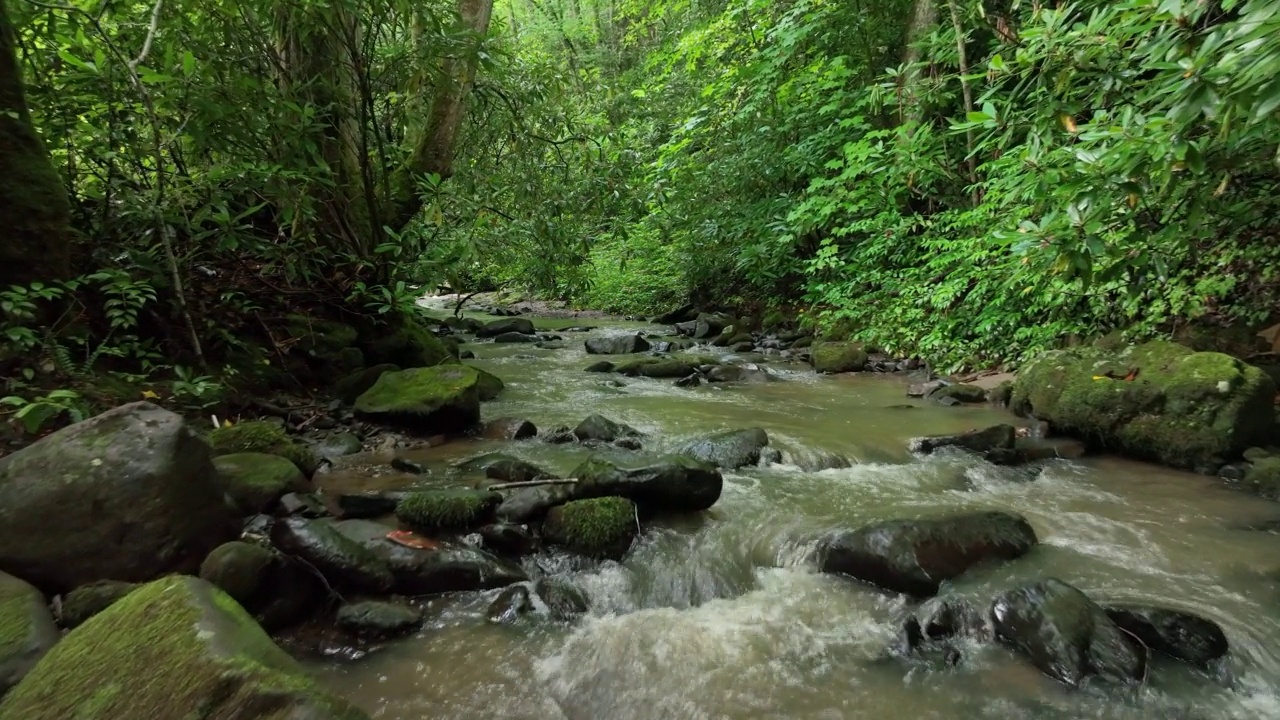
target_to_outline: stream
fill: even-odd
[[[484,417],[525,416],[544,430],[598,413],[647,433],[644,453],[615,452],[621,457],[658,454],[696,436],[724,429],[763,427],[784,455],[784,464],[726,472],[721,500],[702,516],[649,524],[623,562],[586,565],[552,553],[526,561],[526,567],[575,581],[591,598],[590,614],[570,625],[529,618],[511,626],[488,623],[484,612],[498,592],[431,599],[423,629],[359,658],[338,657],[310,662],[322,681],[380,720],[466,719],[615,720],[793,718],[814,719],[1137,719],[1210,720],[1280,718],[1280,585],[1276,583],[1280,536],[1248,528],[1280,519],[1280,505],[1225,488],[1217,480],[1110,457],[1047,462],[1038,477],[956,453],[914,458],[906,450],[908,437],[956,432],[1012,420],[1007,413],[984,406],[951,408],[905,399],[905,378],[879,375],[817,376],[804,365],[771,364],[779,383],[677,389],[670,380],[623,378],[624,388],[606,385],[617,376],[583,373],[582,368],[599,358],[583,352],[584,333],[563,333],[568,349],[543,351],[528,345],[465,344],[478,358],[470,362],[503,378],[507,389],[483,408]],[[1095,684],[1069,691],[999,645],[964,645],[960,664],[892,657],[888,652],[911,605],[905,599],[838,577],[819,574],[807,561],[808,539],[832,528],[967,509],[1004,509],[1027,517],[1042,544],[1021,560],[978,568],[942,591],[985,598],[1012,585],[1057,576],[1102,601],[1150,603],[1190,611],[1219,622],[1232,644],[1223,671],[1213,676],[1156,659],[1147,682],[1134,688]],[[502,451],[566,475],[591,452],[579,446],[474,440],[403,454],[433,469],[482,453]],[[432,480],[388,470],[383,457],[356,456],[325,477],[326,488],[404,488]],[[808,472],[800,468],[826,452],[854,460],[850,468]],[[652,325],[608,321],[595,334],[663,330]],[[534,318],[540,331],[598,322]]]

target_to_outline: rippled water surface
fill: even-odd
[[[605,376],[581,372],[592,360],[582,350],[583,335],[565,334],[570,349],[549,352],[522,345],[469,344],[481,365],[507,381],[501,400],[484,405],[484,416],[523,415],[545,429],[598,412],[650,434],[649,452],[660,452],[696,435],[729,428],[763,426],[791,463],[728,473],[721,501],[703,516],[649,526],[624,561],[582,569],[564,558],[540,557],[537,570],[574,579],[593,601],[589,616],[569,626],[533,620],[512,626],[489,625],[483,612],[496,593],[432,600],[424,630],[355,661],[316,663],[321,678],[380,720],[471,719],[627,720],[780,718],[910,720],[1130,718],[1208,720],[1280,718],[1280,586],[1267,579],[1280,564],[1280,536],[1246,528],[1280,518],[1280,506],[1226,489],[1211,479],[1111,458],[1052,462],[1031,482],[1023,472],[959,456],[913,458],[904,450],[907,438],[1011,421],[1008,415],[986,408],[942,408],[904,399],[904,380],[884,377],[817,377],[802,366],[770,365],[783,380],[765,385],[676,389],[669,380],[625,379],[625,388],[604,387]],[[808,539],[829,528],[978,507],[1015,511],[1030,520],[1043,544],[1019,561],[977,570],[943,591],[984,596],[1011,584],[1055,575],[1101,600],[1149,602],[1194,611],[1222,624],[1233,646],[1223,674],[1212,677],[1157,661],[1143,687],[1066,691],[1000,647],[966,647],[960,665],[896,659],[886,653],[909,606],[902,600],[836,577],[819,575],[805,562]],[[485,451],[502,450],[566,474],[587,454],[578,447],[477,441],[417,452],[415,458],[437,466]],[[806,472],[795,465],[826,451],[858,461],[849,469]],[[336,476],[335,481],[367,486],[403,484],[414,480],[391,474],[372,480]],[[613,323],[598,334],[646,327]],[[540,328],[574,324],[547,320]]]

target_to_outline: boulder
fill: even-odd
[[[1231,356],[1209,352],[1197,352],[1173,343],[1158,341],[1116,350],[1086,347],[1048,353],[1023,366],[1013,388],[1011,407],[1015,412],[1049,422],[1055,431],[1078,437],[1102,448],[1180,468],[1210,471],[1237,457],[1251,445],[1266,444],[1273,427],[1276,384],[1264,372]]]
[[[336,616],[337,625],[343,629],[368,638],[387,638],[409,633],[417,629],[422,623],[422,613],[415,607],[401,603],[369,600],[344,604],[338,610]]]
[[[308,490],[308,480],[292,461],[279,456],[260,453],[238,453],[215,458],[214,463],[225,490],[243,516],[269,512],[286,493]]]
[[[499,494],[480,490],[456,489],[414,491],[402,499],[395,510],[398,518],[407,528],[426,534],[463,532],[477,528],[493,520],[495,508],[503,501]]]
[[[210,549],[238,535],[240,524],[235,512],[225,503],[208,445],[193,432],[182,417],[145,401],[126,405],[63,429],[0,460],[0,566],[50,593],[65,592],[99,579],[146,581],[167,572],[194,571]]]
[[[593,557],[621,560],[638,534],[636,505],[629,500],[619,497],[598,497],[593,499],[577,500],[552,508],[548,513],[542,527],[542,533],[547,542],[561,546],[573,552]]]
[[[630,499],[637,504],[642,515],[649,516],[666,513],[683,513],[698,512],[711,507],[719,498],[723,485],[722,474],[713,466],[690,458],[676,455],[650,465],[626,468],[597,457],[590,458],[575,470],[573,476],[579,480],[573,488],[574,495],[579,498],[614,496]]]
[[[1250,464],[1244,472],[1244,486],[1266,498],[1274,500],[1280,500],[1280,458],[1268,457],[1259,457]]]
[[[338,531],[333,523],[325,519],[314,520],[296,517],[279,520],[272,528],[271,537],[273,544],[283,552],[299,558],[309,564],[333,586],[377,593],[389,592],[395,584],[395,579],[384,558]]]
[[[686,360],[671,358],[648,357],[621,363],[613,369],[623,375],[633,377],[637,376],[653,378],[679,378],[684,377],[696,371],[696,365]]]
[[[857,372],[862,371],[866,366],[868,359],[868,355],[863,348],[861,343],[851,342],[820,342],[812,346],[811,361],[816,372],[821,373],[834,373]]]
[[[291,516],[298,515],[309,518],[317,518],[331,515],[328,508],[317,493],[304,493],[292,492],[284,495],[280,498],[277,514],[281,516]]]
[[[401,368],[431,367],[451,361],[452,356],[445,345],[423,322],[420,316],[400,313],[391,318],[389,322],[362,334],[362,348],[368,365],[393,364]]]
[[[310,448],[290,437],[278,423],[262,420],[242,422],[219,428],[210,433],[208,440],[215,456],[245,453],[260,453],[284,457],[292,461],[307,477],[311,477],[319,466],[319,459]]]
[[[985,608],[981,609],[966,599],[957,597],[941,597],[928,600],[912,613],[904,623],[903,630],[904,649],[908,652],[915,651],[925,644],[948,640],[957,636],[971,636],[985,639],[989,636],[990,630]]]
[[[528,580],[521,567],[475,548],[446,542],[436,542],[433,549],[412,548],[391,542],[385,537],[393,528],[368,520],[346,520],[337,522],[323,520],[315,522],[331,523],[332,529],[390,568],[394,580],[391,591],[397,594],[411,596],[493,589]]]
[[[584,368],[584,372],[595,373],[608,373],[613,372],[615,368],[615,364],[609,361],[599,361]]]
[[[598,337],[586,340],[584,344],[587,353],[592,354],[619,355],[644,352],[650,349],[650,345],[644,337],[638,334],[632,335]]]
[[[402,370],[399,365],[385,363],[359,370],[345,377],[337,382],[334,387],[334,395],[345,404],[350,405],[361,395],[372,387],[383,373]]]
[[[510,317],[490,322],[477,330],[475,334],[479,337],[484,338],[496,337],[508,333],[516,333],[531,336],[535,335],[536,330],[532,322],[526,318]]]
[[[727,316],[702,313],[695,320],[689,334],[696,339],[704,339],[713,338],[721,334],[725,328],[733,324],[733,320]],[[677,325],[677,331],[681,332],[681,326]]]
[[[24,581],[0,571],[0,627],[4,628],[0,636],[0,697],[6,693],[28,674],[35,665],[60,639],[59,631],[40,591]]]
[[[409,491],[366,491],[362,492],[338,494],[336,501],[339,516],[344,519],[373,518],[393,514],[400,501],[409,494]]]
[[[696,460],[727,469],[734,469],[749,465],[755,465],[760,461],[762,450],[768,446],[769,440],[767,433],[761,428],[726,431],[710,435],[687,444],[681,448],[680,453]]]
[[[234,718],[238,720],[276,720],[287,718],[314,720],[368,720],[367,716],[322,689],[294,660],[281,650],[237,603],[207,582],[190,576],[172,576],[144,585],[66,636],[0,704],[0,720],[105,720],[181,718]]]
[[[531,463],[514,457],[499,453],[489,453],[463,461],[456,466],[459,472],[467,475],[480,474],[489,479],[501,482],[525,482],[541,478],[552,478],[554,475]]]
[[[446,365],[384,373],[372,388],[357,399],[355,409],[357,416],[371,421],[391,423],[429,434],[462,434],[476,425],[480,418],[480,374],[473,368],[460,365]]]
[[[500,624],[510,624],[515,622],[523,616],[533,613],[535,609],[531,599],[529,589],[523,585],[514,585],[505,590],[491,603],[486,612],[489,621]]]
[[[524,343],[531,344],[540,342],[538,336],[531,334],[524,334],[516,332],[504,332],[493,337],[493,343],[507,344]]]
[[[318,578],[302,564],[271,549],[247,542],[234,541],[218,547],[207,557],[201,566],[199,576],[219,588],[233,598],[267,630],[274,631],[299,622],[325,599],[327,590]]]
[[[570,620],[586,613],[589,609],[589,600],[585,593],[575,585],[568,581],[551,578],[541,578],[534,585],[534,591],[547,607],[552,617],[557,620]]]
[[[574,499],[576,495],[575,486],[566,484],[557,484],[520,488],[503,491],[504,499],[495,512],[501,521],[509,523],[522,523],[541,520],[551,508]]]
[[[104,580],[81,586],[64,595],[61,604],[60,622],[63,627],[73,629],[104,610],[137,588],[139,584],[116,581]]]
[[[1024,518],[1004,512],[985,511],[910,520],[896,520],[878,523],[858,530],[837,532],[819,542],[817,553],[818,563],[822,572],[844,574],[884,589],[917,597],[928,597],[936,594],[943,582],[958,577],[974,566],[987,561],[1016,559],[1030,551],[1037,543],[1036,534]]]
[[[1164,608],[1143,606],[1109,606],[1104,609],[1108,617],[1121,629],[1135,637],[1152,650],[1197,666],[1206,667],[1227,654],[1230,645],[1220,626],[1213,621],[1188,613]]]
[[[534,553],[538,548],[538,540],[528,529],[525,525],[499,522],[481,527],[478,531],[485,549],[499,556],[518,558]]]
[[[1143,679],[1146,667],[1146,655],[1141,646],[1130,642],[1123,632],[1109,619],[1107,613],[1079,590],[1059,580],[1053,578],[1005,592],[995,598],[990,613],[997,639],[1027,657],[1037,669],[1049,676],[1072,687],[1079,686],[1085,678],[1096,675],[1113,681],[1130,682]]]
[[[1033,462],[1056,459],[1077,459],[1085,455],[1087,448],[1083,442],[1070,438],[1017,438],[1013,448],[994,448],[984,453],[985,458],[992,463],[1002,465],[1017,465]]]
[[[1016,430],[1013,426],[1002,424],[979,430],[953,435],[929,436],[912,438],[908,445],[911,452],[927,454],[945,447],[954,447],[978,453],[986,453],[994,450],[1015,448]]]
[[[731,382],[762,383],[773,382],[777,380],[775,376],[764,370],[757,367],[740,365],[716,365],[706,371],[707,381],[714,383]]]
[[[502,417],[486,422],[481,431],[481,436],[487,439],[498,440],[517,440],[535,437],[538,431],[535,425],[527,419],[511,417]]]
[[[468,366],[477,373],[478,377],[477,391],[479,395],[479,399],[484,402],[496,399],[505,387],[505,383],[497,376],[485,370],[472,366]]]
[[[970,403],[975,404],[985,402],[988,393],[984,388],[974,385],[960,383],[940,385],[927,395],[928,399],[939,401],[946,399],[951,399],[961,403]]]
[[[579,441],[614,442],[622,438],[632,438],[640,435],[639,431],[624,424],[615,422],[600,415],[596,414],[587,417],[574,428],[573,434]]]

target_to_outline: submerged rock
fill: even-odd
[[[638,532],[636,517],[636,505],[629,500],[619,497],[599,497],[591,499],[577,500],[552,508],[548,513],[542,529],[545,540],[574,552],[594,557],[621,559],[629,549]]]
[[[909,441],[909,448],[911,452],[928,454],[945,447],[954,447],[978,453],[985,453],[993,450],[1014,448],[1016,440],[1016,430],[1013,426],[1004,424],[954,435],[929,436],[914,438]]]
[[[681,378],[696,372],[696,365],[688,360],[673,358],[663,358],[653,357],[634,360],[622,363],[616,366],[614,370],[623,375],[633,377],[637,376],[652,378]]]
[[[512,317],[493,321],[476,330],[477,337],[484,338],[496,337],[508,333],[514,333],[531,336],[535,335],[536,330],[532,322],[525,318]]]
[[[422,620],[422,614],[417,608],[401,603],[370,600],[345,604],[337,610],[336,621],[339,627],[365,637],[376,638],[387,638],[409,633],[420,627]]]
[[[538,431],[535,425],[527,419],[511,417],[495,418],[486,422],[481,431],[481,436],[487,439],[500,440],[517,440],[535,437]]]
[[[279,456],[260,453],[239,453],[217,457],[214,461],[219,476],[228,495],[242,514],[250,515],[268,512],[279,502],[280,498],[290,492],[305,491],[308,487],[307,479],[292,461]]]
[[[714,434],[692,442],[681,448],[680,453],[696,460],[727,469],[734,469],[749,465],[755,465],[760,461],[762,450],[768,446],[769,440],[767,433],[760,427],[740,430],[733,430]]]
[[[461,365],[444,365],[431,367],[384,373],[373,387],[356,400],[355,409],[357,416],[372,421],[393,424],[428,433],[461,434],[475,426],[480,419],[480,374],[473,368]]]
[[[1130,682],[1143,679],[1146,667],[1146,654],[1139,646],[1130,643],[1122,631],[1108,617],[1107,613],[1079,590],[1057,579],[1048,580],[1005,592],[994,600],[991,611],[996,637],[1003,643],[1023,654],[1043,673],[1070,686],[1078,686],[1087,677],[1096,675],[1113,681]]]
[[[585,341],[584,345],[587,353],[592,354],[618,355],[644,352],[650,349],[650,345],[643,336],[637,334],[621,336],[611,336],[592,338]]]
[[[503,482],[525,482],[537,479],[555,477],[550,473],[529,462],[501,453],[489,453],[466,460],[458,464],[457,469],[465,474],[482,474],[487,478]]]
[[[1217,623],[1189,613],[1163,608],[1139,606],[1113,606],[1105,608],[1107,615],[1118,627],[1136,637],[1149,648],[1162,654],[1202,667],[1207,666],[1225,655],[1229,649],[1229,643],[1221,628]]]
[[[966,513],[914,520],[898,520],[883,522],[853,531],[838,532],[822,540],[817,551],[818,564],[822,572],[844,574],[884,589],[917,597],[928,597],[937,593],[942,582],[958,577],[974,566],[987,561],[1016,559],[1030,551],[1038,542],[1033,530],[1024,518],[1004,512],[989,511]]]
[[[478,490],[454,489],[413,492],[407,495],[396,508],[396,515],[406,526],[416,531],[429,534],[443,532],[461,532],[480,527],[493,519],[495,509],[503,499],[498,493]]]
[[[952,597],[939,597],[927,601],[908,617],[903,626],[903,638],[906,652],[912,652],[926,644],[947,640],[959,636],[987,637],[990,630],[985,611],[964,598]]]
[[[0,719],[9,720],[115,720],[151,718],[234,718],[238,720],[277,720],[285,717],[312,720],[367,720],[367,716],[320,688],[294,660],[280,650],[236,602],[203,580],[187,576],[170,576],[143,586],[70,633],[43,658],[33,671],[0,702]]]
[[[609,361],[599,361],[584,368],[584,372],[595,373],[608,373],[613,372],[615,368],[615,364]]]
[[[26,582],[0,571],[0,627],[3,631],[0,635],[0,697],[27,675],[36,664],[60,639],[59,631],[40,591]]]
[[[503,591],[489,606],[486,613],[490,622],[501,624],[510,624],[516,622],[520,617],[532,613],[534,609],[529,590],[525,585],[514,585]]]
[[[572,475],[579,480],[572,493],[579,498],[614,496],[630,499],[638,505],[641,515],[648,516],[665,513],[681,513],[698,512],[711,507],[719,498],[723,485],[722,474],[713,466],[684,456],[672,456],[653,464],[627,468],[594,456],[578,467]]]
[[[614,442],[623,438],[634,438],[640,435],[639,431],[627,425],[613,421],[600,415],[596,414],[587,417],[574,428],[573,435],[580,441]]]
[[[526,343],[531,344],[540,342],[538,336],[531,334],[524,334],[517,332],[504,332],[492,337],[494,343]]]
[[[493,589],[524,581],[528,578],[520,567],[478,549],[446,542],[436,542],[434,550],[410,547],[388,541],[387,534],[393,528],[370,520],[346,520],[332,523],[335,531],[389,568],[394,580],[391,589],[393,593],[411,596]]]
[[[557,620],[570,620],[586,613],[589,609],[589,599],[579,587],[568,581],[551,578],[542,578],[535,583],[534,588],[537,595],[547,606],[552,617]]]
[[[209,550],[239,534],[240,522],[234,511],[226,505],[208,445],[196,436],[182,417],[145,401],[126,405],[63,429],[0,460],[0,566],[50,593],[65,592],[100,579],[144,581],[168,572],[194,571]]]
[[[821,373],[834,373],[857,372],[862,371],[866,366],[868,359],[868,355],[862,347],[861,343],[851,342],[819,342],[812,345],[811,360],[816,372]]]

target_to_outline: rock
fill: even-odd
[[[514,489],[504,491],[504,499],[497,509],[496,514],[500,520],[510,523],[523,523],[541,520],[551,508],[574,499],[576,491],[574,485],[558,484]]]
[[[550,578],[541,578],[534,585],[535,592],[548,608],[552,617],[557,620],[566,621],[585,614],[589,609],[589,601],[586,595],[575,585],[567,581]]]
[[[451,361],[449,350],[423,323],[419,317],[401,313],[396,315],[390,322],[368,333],[362,338],[364,352],[368,365],[393,364],[404,369],[434,366]]]
[[[490,479],[502,482],[525,482],[542,478],[553,478],[554,475],[529,462],[500,453],[489,453],[466,460],[457,465],[457,469],[464,474],[481,474]]]
[[[1043,673],[1070,686],[1076,687],[1087,677],[1095,675],[1111,680],[1125,682],[1143,679],[1146,666],[1145,652],[1127,640],[1126,636],[1108,617],[1105,611],[1077,589],[1057,579],[1048,580],[1005,592],[994,600],[991,611],[996,637],[1003,643],[1023,654]]]
[[[650,349],[648,341],[638,333],[633,335],[597,337],[586,340],[584,344],[587,353],[611,355],[628,354],[644,352]]]
[[[418,475],[424,475],[428,474],[427,468],[421,463],[413,459],[401,456],[397,456],[392,458],[389,464],[393,469],[409,474]]]
[[[711,507],[719,498],[723,485],[723,479],[716,467],[682,456],[673,456],[653,464],[640,467],[626,468],[597,457],[592,457],[576,469],[572,476],[580,480],[574,488],[574,495],[579,498],[614,496],[630,499],[638,505],[643,517],[666,513],[683,513],[698,512]]]
[[[863,349],[861,343],[851,342],[821,342],[813,345],[811,359],[815,371],[819,373],[834,373],[857,372],[862,371],[866,366],[868,359],[868,355]]]
[[[478,338],[491,338],[510,333],[514,333],[531,336],[535,335],[536,330],[532,322],[525,318],[516,318],[512,317],[490,322],[475,332]]]
[[[0,625],[3,629],[0,639],[0,697],[6,693],[28,674],[37,663],[60,639],[59,631],[40,591],[24,581],[0,571]]]
[[[995,448],[986,452],[985,456],[988,461],[1000,465],[1016,465],[1032,462],[1055,459],[1077,459],[1085,455],[1086,447],[1083,442],[1068,438],[1017,438],[1013,449]]]
[[[690,334],[696,339],[704,339],[716,337],[722,333],[724,329],[733,323],[732,319],[725,316],[702,313],[696,319]],[[676,325],[678,332],[680,326]]]
[[[566,426],[558,426],[546,432],[541,435],[542,441],[549,444],[559,444],[574,443],[577,439],[573,434],[572,429]]]
[[[573,435],[580,441],[613,442],[621,438],[640,436],[640,432],[624,424],[615,422],[597,414],[586,418],[574,428]]]
[[[532,613],[534,609],[528,588],[523,585],[514,585],[503,591],[490,605],[487,611],[487,616],[490,622],[501,624],[510,624],[516,622],[520,617]]]
[[[1048,353],[1023,366],[1015,383],[1010,406],[1015,412],[1047,421],[1057,431],[1097,443],[1100,447],[1179,468],[1212,471],[1253,445],[1266,444],[1273,424],[1275,383],[1262,371],[1235,358],[1217,353],[1197,353],[1173,343],[1158,341],[1114,351],[1088,347]]]
[[[331,585],[376,593],[386,593],[394,587],[395,580],[386,562],[366,547],[352,540],[336,530],[333,524],[324,519],[313,520],[296,517],[282,519],[273,526],[271,539],[273,544],[283,552],[300,558],[315,568]]]
[[[486,422],[481,431],[481,436],[487,439],[500,440],[517,440],[535,437],[538,431],[535,425],[527,419],[510,417],[502,417]]]
[[[637,509],[634,503],[622,497],[598,497],[593,499],[577,500],[552,508],[548,513],[542,529],[544,538],[550,543],[562,546],[570,551],[593,557],[620,560],[630,547],[638,532],[636,519]]]
[[[62,599],[60,620],[63,627],[70,629],[77,627],[92,617],[105,610],[117,601],[138,587],[138,584],[117,581],[105,580],[81,586],[66,594]]]
[[[818,472],[831,469],[840,469],[852,467],[853,463],[847,457],[831,452],[819,449],[807,449],[789,453],[788,461],[806,472]]]
[[[563,350],[567,348],[567,344],[561,340],[553,340],[551,341],[546,341],[538,342],[534,347],[545,350]]]
[[[480,528],[479,532],[485,549],[499,556],[518,558],[534,553],[538,548],[537,538],[523,525],[511,523],[494,523]]]
[[[772,382],[778,379],[769,373],[758,368],[739,365],[718,365],[707,370],[706,375],[709,382],[717,383],[726,382],[742,382],[753,383]]]
[[[452,489],[448,490],[429,490],[410,493],[397,506],[396,515],[405,526],[415,531],[430,535],[437,533],[462,532],[479,527],[493,520],[495,510],[503,499],[499,494],[479,490]]]
[[[727,469],[734,469],[749,465],[756,465],[761,459],[761,452],[769,443],[768,435],[762,428],[741,429],[712,434],[681,447],[680,453],[699,461]]]
[[[984,388],[967,384],[957,383],[938,386],[927,395],[928,399],[940,402],[946,399],[952,399],[960,403],[984,403],[987,397],[987,392]]]
[[[584,372],[597,373],[609,373],[614,371],[615,367],[614,363],[607,361],[599,361],[585,368],[584,367]]]
[[[401,500],[408,495],[410,491],[367,491],[355,493],[346,493],[338,495],[336,502],[338,507],[340,517],[344,519],[350,519],[373,518],[392,514]]]
[[[672,358],[661,358],[654,357],[638,359],[620,364],[615,367],[615,371],[626,376],[639,376],[653,378],[677,378],[684,377],[696,371],[696,366],[689,361]]]
[[[966,513],[914,520],[896,520],[879,523],[857,530],[836,533],[822,540],[817,551],[818,563],[822,572],[844,574],[884,589],[917,597],[936,595],[942,582],[958,577],[977,564],[993,560],[1011,560],[1022,556],[1038,543],[1035,533],[1025,519],[1008,513],[991,511]]]
[[[686,388],[692,388],[700,386],[702,383],[702,377],[695,373],[679,379],[673,384],[677,387]]]
[[[432,434],[461,434],[477,424],[480,417],[480,374],[473,368],[460,365],[447,365],[384,373],[373,387],[356,400],[355,410],[358,417],[376,422],[385,422]]]
[[[359,370],[338,381],[334,387],[334,395],[347,405],[354,403],[357,398],[372,387],[383,373],[399,371],[401,366],[385,363]]]
[[[367,720],[367,716],[321,689],[294,660],[278,648],[238,604],[208,583],[194,577],[170,576],[143,586],[67,635],[0,704],[0,718],[7,720],[105,720],[181,718],[235,718],[239,720],[275,720],[285,718],[316,720]]]
[[[683,306],[667,312],[654,318],[653,321],[656,324],[670,325],[695,320],[698,314],[693,304],[687,304]]]
[[[219,546],[205,560],[200,569],[200,577],[216,586],[233,598],[267,630],[274,631],[299,622],[325,599],[326,589],[313,573],[295,560],[264,547],[250,543],[235,541]]]
[[[307,479],[292,461],[279,456],[260,453],[239,453],[215,458],[214,463],[225,490],[243,516],[268,512],[276,506],[282,496],[290,492],[305,491],[308,486]]]
[[[505,383],[497,376],[485,370],[472,366],[468,366],[478,374],[478,383],[477,387],[480,400],[484,402],[496,399],[505,387]]]
[[[528,334],[524,334],[516,332],[505,332],[493,337],[493,343],[526,343],[531,344],[538,343],[539,339],[536,335]]]
[[[1229,649],[1229,643],[1221,628],[1217,623],[1192,614],[1164,608],[1135,606],[1111,606],[1105,608],[1106,614],[1118,627],[1136,637],[1150,649],[1197,666],[1204,667],[1225,656]]]
[[[234,511],[226,505],[207,445],[197,437],[181,416],[143,401],[126,405],[63,429],[0,460],[0,566],[50,593],[64,592],[99,579],[146,581],[167,572],[194,571],[209,550],[239,534],[240,522]]]
[[[1003,424],[955,435],[929,436],[914,438],[909,441],[910,452],[928,454],[944,447],[955,447],[978,453],[984,453],[998,449],[1011,449],[1015,447],[1016,429],[1012,426]]]
[[[285,457],[294,463],[307,477],[311,477],[319,466],[319,459],[310,448],[288,436],[279,424],[263,420],[242,422],[219,428],[210,433],[208,440],[215,456],[249,453],[260,453]]]
[[[387,638],[409,633],[415,630],[422,624],[422,614],[418,609],[402,603],[370,600],[345,604],[336,613],[336,623],[343,629],[365,637],[380,638]]]
[[[928,382],[911,384],[907,387],[906,396],[910,398],[923,398],[946,384],[940,380],[933,380]]]
[[[314,455],[321,459],[332,461],[338,458],[357,453],[362,449],[362,443],[359,437],[349,432],[337,432],[328,434],[320,438],[308,439],[308,443]]]
[[[931,598],[912,614],[904,624],[903,633],[907,652],[911,652],[925,644],[949,639],[958,636],[973,636],[985,638],[990,632],[985,612],[961,597]]]
[[[1263,457],[1252,463],[1245,471],[1243,481],[1246,486],[1263,497],[1274,500],[1280,500],[1280,458]]]
[[[990,390],[987,394],[987,401],[991,404],[998,407],[1007,407],[1012,397],[1013,387],[1013,382],[1006,380]]]
[[[411,596],[493,589],[524,581],[528,578],[520,567],[478,549],[439,541],[435,549],[428,550],[408,547],[387,541],[386,536],[393,528],[372,521],[364,520],[344,520],[332,524],[331,528],[375,557],[385,566],[389,567],[394,579],[391,592]]]

